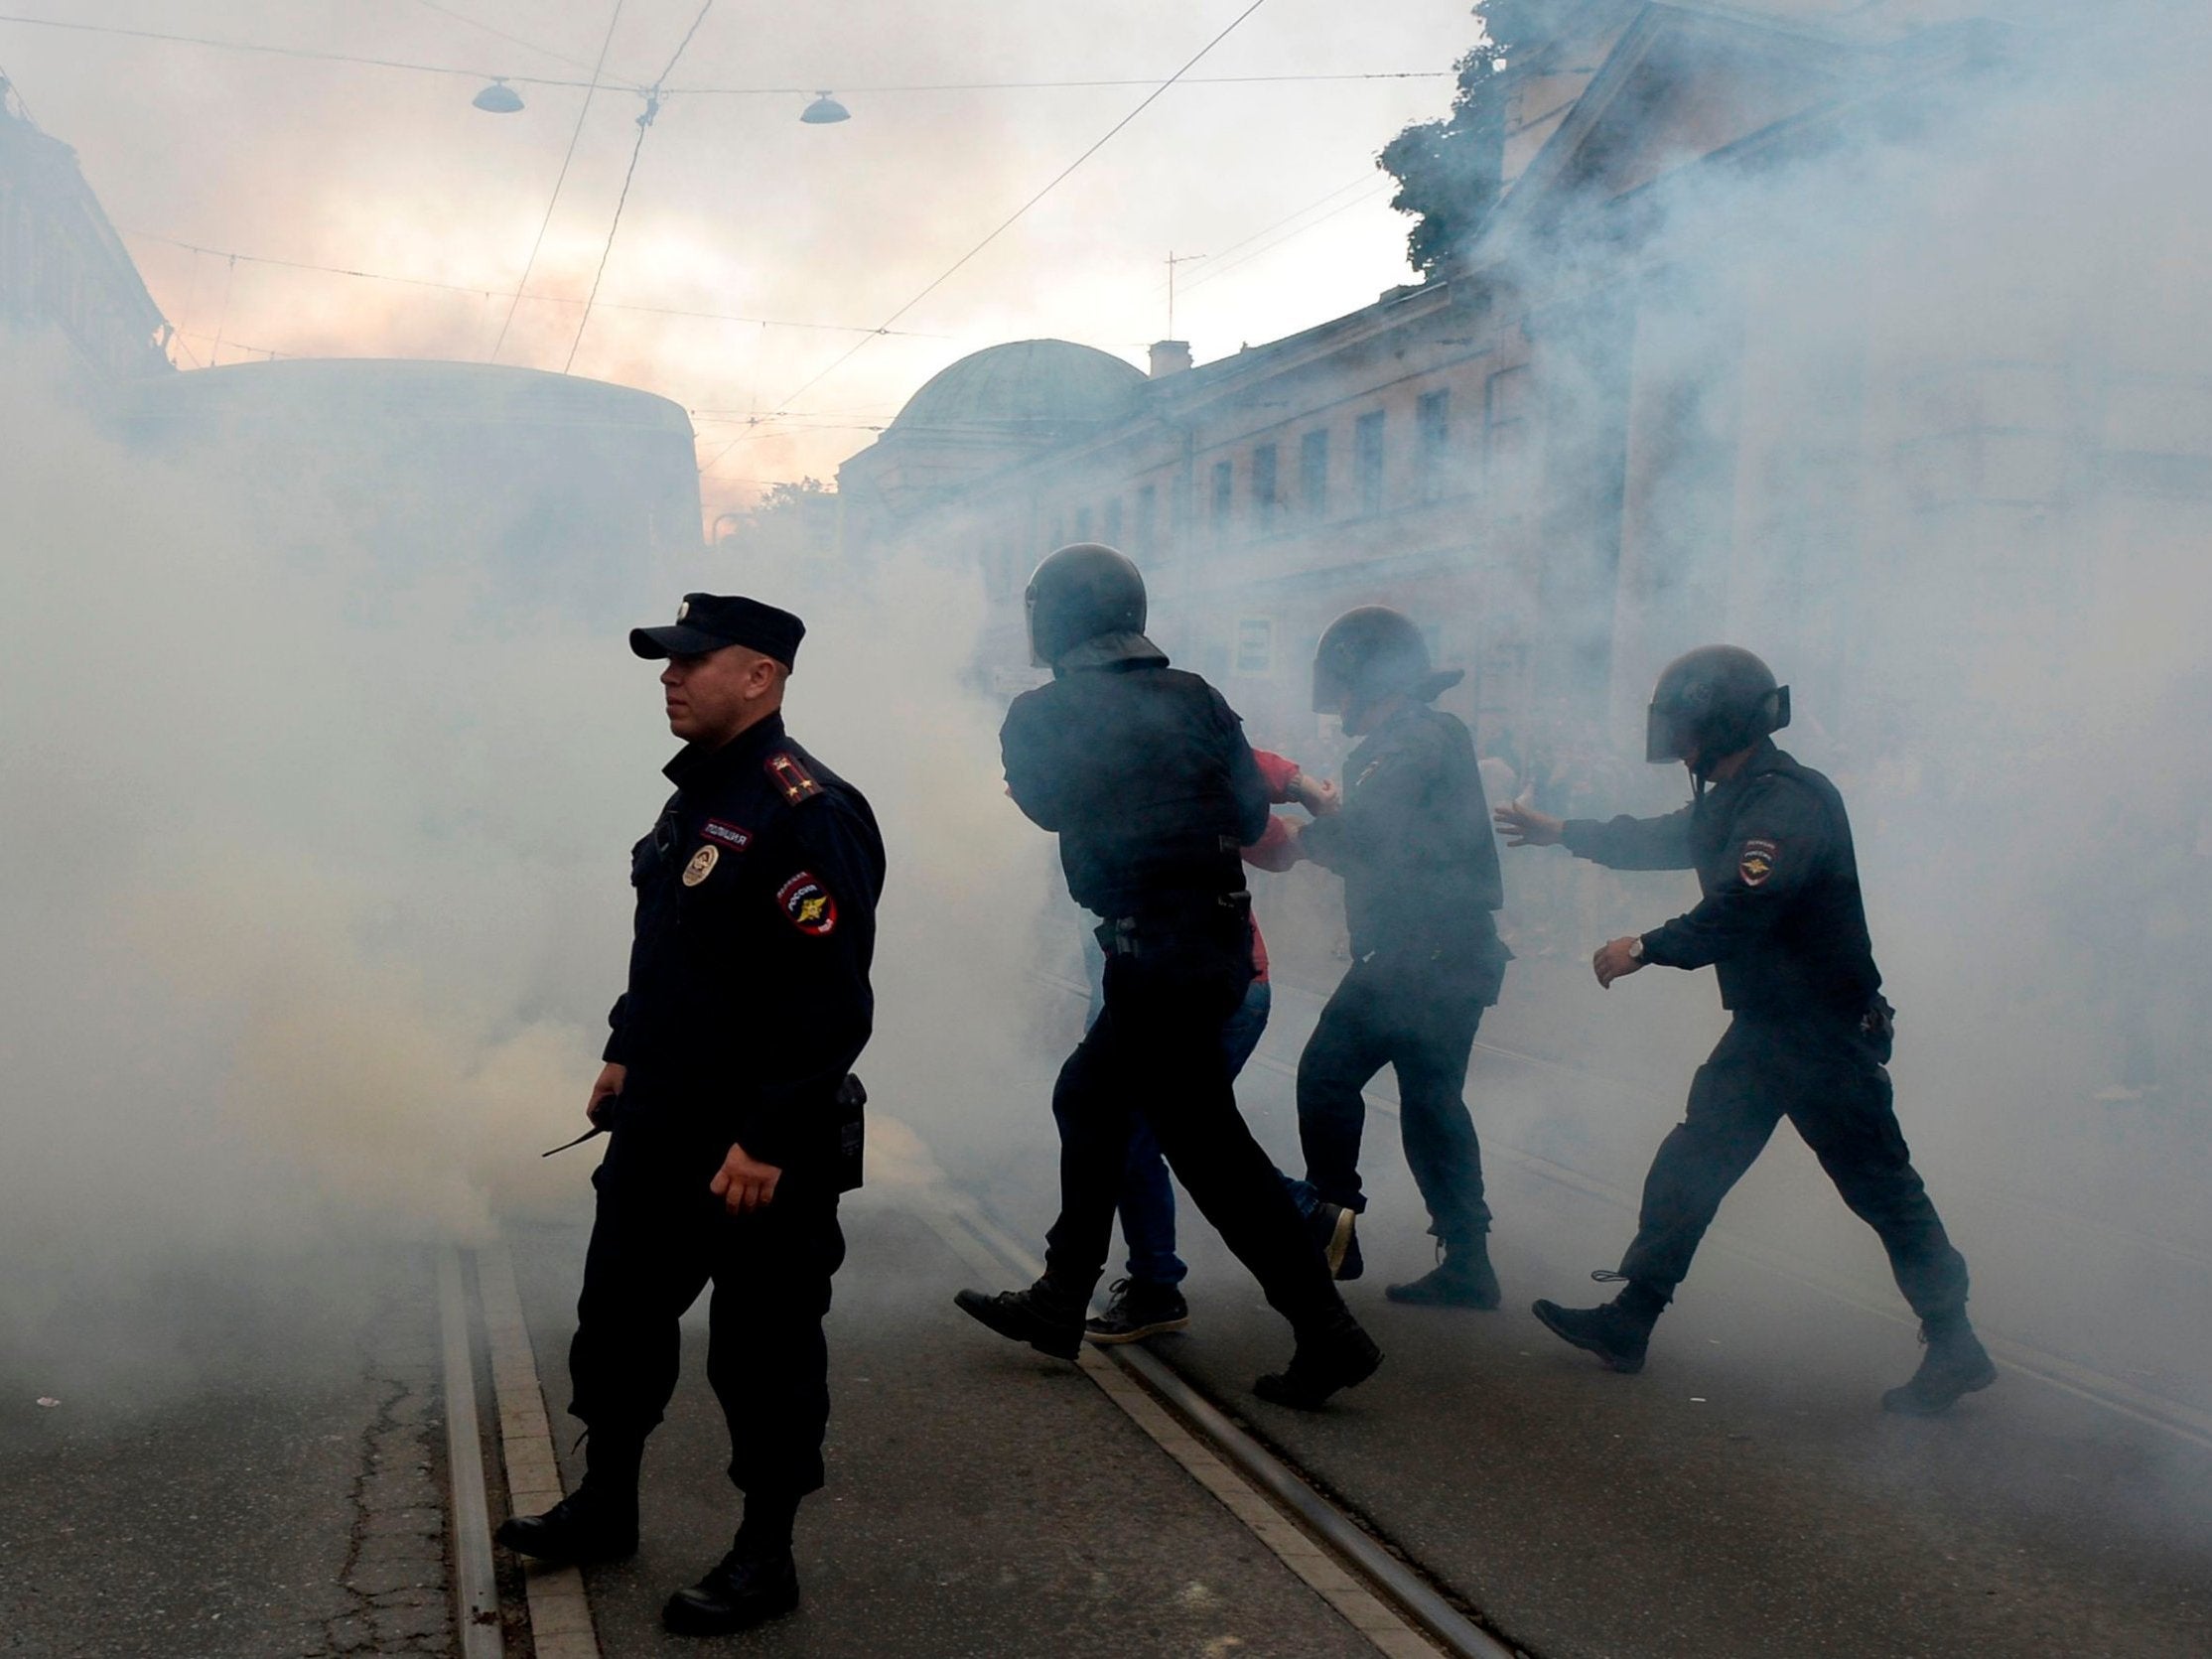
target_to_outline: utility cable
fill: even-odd
[[[1138,117],[1267,2],[1252,0],[1245,8],[1171,76],[1154,87],[1143,99],[1049,182],[887,319],[882,327],[888,330],[988,247]],[[864,338],[779,404],[785,410],[844,365],[871,343]]]
[[[580,60],[516,35],[435,0],[416,0],[424,8],[468,25],[508,43],[518,46],[579,69],[589,69],[590,66]],[[635,85],[624,77],[613,77],[626,85]]]
[[[493,299],[515,299],[518,291],[268,256],[207,246],[146,230],[122,228],[120,233],[129,238],[181,249],[196,254],[282,269],[403,285]],[[686,319],[805,331],[872,334],[877,331],[862,326],[776,320],[680,308],[601,301],[600,309]],[[539,292],[519,294],[534,303],[573,306],[584,303],[574,297]],[[942,339],[950,337],[902,331],[892,332],[910,338]]]
[[[514,73],[496,75],[483,69],[382,58],[364,55],[17,14],[0,14],[1,23],[283,58],[479,80],[504,79],[512,84],[583,90],[614,83],[640,92],[647,88],[622,76],[584,78]],[[916,94],[971,91],[1116,88],[1157,84],[1146,77],[1120,77],[943,82],[848,84],[837,89],[846,94]],[[1274,84],[1453,78],[1454,69],[1426,69],[1399,71],[1342,71],[1186,77],[1186,83],[1196,85]],[[821,89],[818,78],[802,84],[735,86],[662,86],[661,97],[810,97]]]
[[[545,212],[514,294],[486,361],[495,362],[532,274],[587,119],[592,100],[624,5],[624,0],[615,0],[608,27],[593,74],[593,85],[587,89]]]
[[[645,110],[636,118],[637,134],[595,276],[561,372],[569,373],[585,334],[612,251],[644,143],[660,107],[660,88],[681,59],[716,1],[705,0],[663,70],[646,94]]]

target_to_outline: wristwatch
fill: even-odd
[[[1646,954],[1644,942],[1642,936],[1636,936],[1630,939],[1627,951],[1628,956],[1634,961],[1641,962],[1646,961]]]

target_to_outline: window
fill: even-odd
[[[1143,551],[1152,552],[1157,545],[1158,523],[1157,505],[1158,490],[1156,485],[1148,484],[1140,488],[1137,499],[1136,545]]]
[[[1075,515],[1075,542],[1086,543],[1092,540],[1093,515],[1090,507],[1087,505],[1077,508]]]
[[[1124,523],[1123,500],[1117,495],[1107,502],[1104,509],[1103,537],[1107,543],[1118,548],[1122,542]]]
[[[1449,461],[1450,393],[1447,388],[1420,395],[1417,404],[1418,461],[1418,485],[1422,501],[1434,501],[1446,492],[1446,470]]]
[[[1378,410],[1359,417],[1355,424],[1354,439],[1354,458],[1359,509],[1364,514],[1377,514],[1383,509],[1385,476],[1385,412]]]
[[[1300,447],[1300,477],[1302,505],[1309,516],[1317,519],[1325,517],[1327,509],[1328,487],[1329,435],[1326,427],[1304,434]]]
[[[1234,640],[1233,671],[1242,676],[1265,676],[1273,673],[1275,649],[1275,621],[1270,617],[1246,617],[1238,619]]]
[[[1274,529],[1278,494],[1278,447],[1271,443],[1254,448],[1251,465],[1251,489],[1257,534],[1269,534]]]
[[[1489,486],[1501,514],[1513,514],[1524,505],[1528,467],[1527,409],[1531,371],[1524,365],[1493,373],[1485,382],[1484,411],[1484,461],[1489,474]]]
[[[1212,522],[1217,534],[1225,534],[1233,505],[1233,463],[1225,460],[1215,464],[1212,470],[1211,510]]]

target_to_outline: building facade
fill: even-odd
[[[171,331],[78,167],[73,150],[35,127],[5,81],[0,81],[0,327],[21,335],[60,338],[79,371],[98,381],[123,380],[171,370],[166,350]]]

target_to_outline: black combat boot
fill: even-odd
[[[1997,1369],[1962,1313],[1923,1321],[1921,1339],[1926,1348],[1915,1375],[1905,1383],[1883,1392],[1883,1411],[1916,1416],[1934,1416],[1946,1411],[1966,1394],[1986,1388],[1997,1380]]]
[[[595,1450],[587,1475],[578,1488],[545,1513],[532,1516],[510,1516],[497,1527],[494,1541],[518,1554],[555,1565],[584,1565],[627,1559],[638,1549],[638,1464],[636,1458],[612,1457]]]
[[[663,1606],[663,1624],[671,1631],[684,1635],[711,1636],[739,1632],[793,1610],[799,1602],[799,1585],[790,1549],[758,1549],[745,1544],[742,1533],[738,1545],[697,1584],[675,1592]]]
[[[1388,1287],[1385,1294],[1391,1302],[1407,1305],[1495,1311],[1500,1305],[1502,1292],[1487,1253],[1486,1236],[1478,1233],[1465,1242],[1445,1246],[1441,1261],[1431,1272],[1412,1282]]]
[[[1340,1282],[1356,1280],[1363,1274],[1363,1263],[1356,1233],[1357,1213],[1345,1206],[1323,1201],[1306,1220],[1320,1247],[1332,1278]]]
[[[1668,1299],[1663,1292],[1631,1281],[1613,1302],[1590,1310],[1569,1310],[1549,1301],[1537,1301],[1531,1310],[1544,1325],[1570,1344],[1595,1354],[1608,1369],[1628,1375],[1642,1370],[1650,1333]],[[1592,1275],[1601,1282],[1617,1281],[1620,1275],[1602,1272]]]
[[[1255,1383],[1254,1394],[1270,1403],[1307,1411],[1318,1410],[1337,1390],[1358,1384],[1373,1374],[1382,1362],[1383,1353],[1347,1312],[1325,1328],[1300,1333],[1290,1365],[1282,1372],[1263,1375]]]
[[[1084,1334],[1084,1309],[1081,1302],[1058,1292],[1045,1277],[1027,1290],[994,1295],[974,1290],[956,1292],[955,1303],[960,1310],[998,1333],[1056,1358],[1074,1360],[1079,1356]]]
[[[1115,1282],[1106,1312],[1086,1321],[1085,1334],[1093,1343],[1108,1344],[1131,1342],[1159,1334],[1185,1329],[1190,1323],[1186,1302],[1176,1287],[1128,1278]]]

